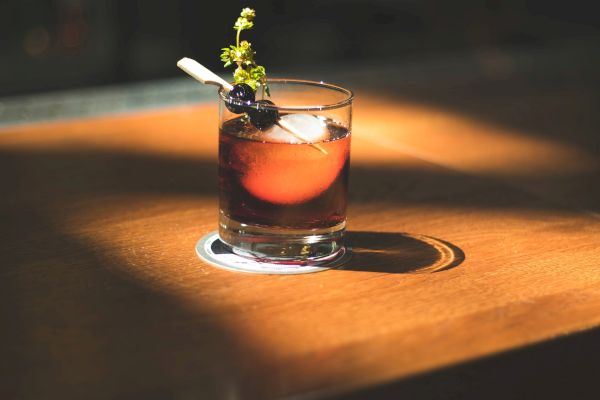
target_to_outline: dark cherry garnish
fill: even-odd
[[[255,104],[257,108],[253,107],[248,110],[248,114],[251,122],[255,127],[261,130],[267,129],[274,125],[279,117],[278,111],[275,109],[260,107],[264,105],[270,106],[274,106],[273,102],[269,100],[258,100]]]
[[[238,114],[244,113],[248,109],[245,105],[235,104],[230,100],[234,100],[237,102],[243,102],[249,104],[255,102],[255,93],[253,89],[249,85],[244,83],[233,85],[233,89],[228,93],[227,98],[228,101],[225,102],[227,109],[233,113]]]

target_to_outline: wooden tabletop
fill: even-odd
[[[550,94],[514,84],[509,96],[500,79],[481,87],[439,87],[437,93],[389,95],[358,90],[355,109],[348,222],[354,257],[345,269],[293,276],[239,274],[217,269],[199,260],[193,249],[197,239],[216,228],[218,206],[216,185],[217,117],[216,102],[94,118],[4,127],[0,132],[0,266],[1,341],[0,364],[2,398],[128,398],[217,399],[324,398],[365,394],[391,396],[394,382],[421,382],[423,391],[435,386],[435,371],[462,371],[461,366],[568,338],[600,325],[600,168],[596,124],[587,119],[592,99],[588,90],[558,88]],[[453,388],[473,385],[474,371]]]

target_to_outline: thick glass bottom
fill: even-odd
[[[258,226],[241,223],[228,217],[221,212],[219,223],[219,237],[235,254],[254,259],[263,259],[271,263],[278,262],[287,264],[310,265],[316,265],[328,263],[344,254],[345,250],[344,242],[345,222],[327,228],[307,229],[298,229]]]

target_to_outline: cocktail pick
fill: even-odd
[[[229,83],[196,61],[192,59],[184,57],[177,62],[177,66],[185,72],[197,80],[205,84],[210,84],[218,86],[224,88],[228,92],[232,90],[233,86]]]
[[[308,139],[300,133],[293,127],[282,119],[281,118],[275,123],[278,125],[289,133],[294,136],[298,139],[306,143],[308,143],[314,148],[326,155],[328,154],[326,150],[321,146],[319,144],[313,143],[309,143],[309,139]]]
[[[233,86],[229,83],[196,61],[192,59],[184,57],[177,62],[178,67],[191,76],[202,83],[214,85],[218,86],[224,89],[228,92],[232,90]],[[326,150],[318,144],[312,143],[292,126],[280,119],[275,123],[303,142],[308,143],[314,148],[326,155],[328,154]]]

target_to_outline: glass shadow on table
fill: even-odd
[[[446,241],[423,235],[406,233],[387,232],[347,231],[347,244],[352,248],[352,257],[337,270],[394,273],[429,273],[442,271],[457,267],[465,260],[465,254],[460,248]]]

